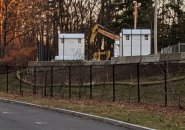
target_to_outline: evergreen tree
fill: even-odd
[[[159,32],[158,30],[159,43],[158,43],[160,48],[163,48],[170,45],[174,45],[179,43],[180,42],[185,42],[185,30],[184,32],[185,24],[185,20],[184,18],[185,14],[185,10],[184,12],[183,7],[184,5],[183,0],[172,0],[174,1],[161,0],[161,6],[159,14]]]
[[[117,12],[118,12],[115,18],[112,22],[112,27],[116,32],[120,32],[120,30],[124,28],[128,28],[133,29],[134,27],[134,6],[133,1],[135,0],[125,0],[123,4],[121,4],[116,8],[118,8]],[[152,1],[148,1],[142,0],[136,2],[141,3],[141,7],[138,8],[138,21],[137,28],[151,28],[151,26],[153,19],[153,12]]]

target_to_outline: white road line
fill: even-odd
[[[39,125],[46,124],[49,122],[34,122]]]
[[[10,112],[1,112],[4,114],[8,114],[12,112]]]

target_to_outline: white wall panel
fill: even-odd
[[[118,56],[134,56],[143,55],[147,55],[151,54],[151,33],[150,29],[123,29],[121,33],[120,34],[121,38],[120,36],[120,50],[119,54],[121,54]],[[145,39],[145,35],[148,35],[148,40]],[[126,35],[129,35],[129,41],[127,38],[126,40]]]
[[[84,60],[85,58],[85,45],[84,34],[59,34],[59,38],[58,42],[59,40],[58,46],[59,56],[57,56],[56,55],[55,60]],[[81,39],[81,42],[79,42],[79,39]],[[62,40],[63,39],[65,40]]]

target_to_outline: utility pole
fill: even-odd
[[[158,43],[157,38],[157,7],[158,3],[157,0],[155,0],[155,4],[154,2],[155,6],[154,15],[154,54],[157,54],[158,51],[157,50],[158,46],[157,48],[157,41]]]
[[[138,1],[133,1],[134,5],[134,29],[138,28],[137,27],[138,13],[138,9],[141,5],[141,3],[136,2]]]

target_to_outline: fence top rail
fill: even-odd
[[[127,63],[122,63],[108,64],[109,63],[101,64],[97,64],[95,63],[89,64],[77,65],[79,64],[75,65],[74,64],[72,65],[64,65],[66,64],[62,65],[53,65],[55,64],[51,65],[26,65],[28,66],[22,65],[0,65],[0,67],[2,67],[7,68],[5,67],[12,68],[20,68],[18,69],[23,68],[27,68],[31,67],[29,68],[37,67],[35,68],[40,68],[45,67],[43,68],[47,67],[45,68],[58,67],[93,67],[104,66],[108,66],[119,65],[117,66],[122,65],[134,65],[138,64],[138,63],[142,65],[143,64],[157,64],[172,63],[178,63],[185,64],[185,59],[181,59],[183,60],[171,60],[167,61],[151,62],[143,62]]]

